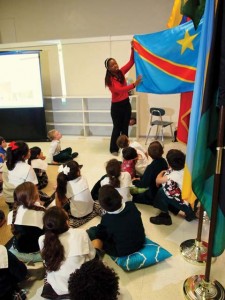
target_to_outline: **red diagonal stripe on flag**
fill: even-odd
[[[141,57],[148,62],[164,72],[174,77],[186,82],[195,82],[196,68],[190,66],[177,64],[171,61],[158,56],[152,53],[148,50],[142,46],[136,41],[134,39],[134,50],[136,50]]]

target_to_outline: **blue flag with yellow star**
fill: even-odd
[[[134,35],[134,42],[136,75],[142,75],[142,82],[136,88],[138,92],[143,92],[159,94],[169,94],[186,92],[193,90],[194,86],[198,56],[199,45],[202,25],[202,20],[196,30],[194,29],[193,22],[189,21],[174,28],[155,33],[142,35]]]

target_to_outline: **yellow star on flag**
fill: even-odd
[[[177,41],[177,43],[181,45],[182,46],[181,50],[181,54],[183,54],[186,49],[189,48],[190,50],[194,50],[193,43],[192,43],[194,39],[195,39],[198,34],[195,34],[191,36],[188,31],[189,30],[186,30],[185,35],[183,39]]]

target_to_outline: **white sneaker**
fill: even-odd
[[[114,156],[118,156],[118,152],[112,152],[110,153]]]

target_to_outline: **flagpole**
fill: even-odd
[[[216,221],[218,208],[218,201],[220,188],[222,188],[220,185],[221,163],[222,163],[223,141],[225,130],[225,109],[223,104],[220,109],[219,122],[219,127],[217,137],[218,142],[217,145],[217,158],[215,174],[214,181],[214,188],[213,193],[212,210],[211,215],[210,230],[209,234],[208,251],[207,261],[206,263],[205,280],[207,282],[209,282],[211,265],[212,252],[213,248],[213,243],[216,225]]]
[[[185,241],[181,243],[180,248],[181,253],[184,259],[189,262],[195,264],[201,265],[206,264],[207,254],[207,250],[208,246],[206,242],[201,240],[202,229],[204,216],[204,209],[202,205],[200,205],[199,218],[198,226],[197,235],[196,239],[190,239]]]
[[[205,271],[205,275],[196,275],[189,278],[185,280],[183,287],[184,294],[186,299],[193,300],[198,299],[207,300],[212,299],[221,300],[225,299],[225,291],[222,285],[218,281],[214,280],[210,280],[210,275],[211,265],[213,250],[214,237],[216,226],[216,222],[218,207],[218,203],[220,188],[222,188],[220,185],[220,179],[222,158],[224,145],[223,146],[223,142],[225,131],[225,109],[223,103],[220,108],[219,117],[219,122],[217,136],[217,156],[215,173],[214,180],[214,184],[212,202],[211,218],[209,234],[208,245],[208,251]]]

